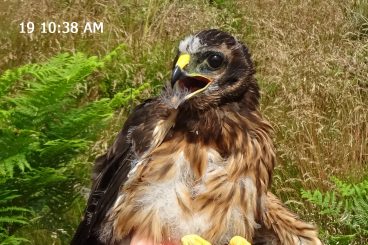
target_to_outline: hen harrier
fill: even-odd
[[[160,96],[146,101],[134,109],[114,143],[105,155],[97,159],[94,174],[94,181],[84,217],[71,244],[128,244],[133,240],[143,240],[150,244],[180,244],[181,238],[185,236],[183,243],[190,244],[206,244],[225,245],[236,235],[244,238],[253,244],[320,244],[315,227],[299,220],[294,214],[287,210],[277,198],[268,191],[275,163],[275,155],[270,135],[272,130],[270,124],[263,118],[258,109],[260,93],[254,75],[255,71],[247,47],[227,33],[214,29],[202,31],[186,38],[180,42],[178,54],[174,62],[171,84],[165,87]]]

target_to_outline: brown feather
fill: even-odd
[[[265,209],[262,216],[264,227],[267,229],[269,234],[274,234],[275,236],[273,244],[292,245],[296,244],[311,245],[322,245],[321,241],[317,237],[318,233],[316,227],[310,224],[308,224],[302,221],[294,214],[289,211],[272,193],[268,192],[267,197],[265,204]],[[255,234],[259,237],[259,235]]]

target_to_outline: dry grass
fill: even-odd
[[[351,39],[352,34],[359,32],[351,23],[345,11],[350,5],[320,1],[305,1],[281,2],[272,4],[271,1],[256,4],[248,3],[243,22],[251,25],[254,33],[250,42],[254,57],[258,64],[258,78],[263,88],[263,101],[262,108],[264,113],[274,125],[276,130],[276,144],[279,152],[280,162],[293,166],[298,177],[302,179],[304,187],[314,187],[323,185],[330,175],[334,175],[358,180],[367,175],[368,149],[368,129],[367,125],[368,117],[368,85],[367,81],[368,73],[368,45],[366,37],[361,39]]]
[[[335,176],[353,182],[359,181],[368,176],[368,42],[368,38],[362,28],[367,25],[368,21],[364,22],[364,18],[357,20],[358,12],[363,13],[368,9],[366,3],[361,5],[361,10],[356,3],[333,1],[303,1],[295,0],[291,2],[281,1],[258,1],[238,2],[239,11],[244,13],[243,23],[252,27],[252,36],[243,38],[248,40],[257,64],[257,77],[263,90],[262,111],[275,127],[275,140],[279,159],[273,187],[274,191],[308,220],[313,220],[322,226],[326,223],[325,217],[303,202],[300,197],[300,189],[331,189],[330,177]],[[340,230],[337,225],[333,227],[322,227],[329,234],[339,234]]]
[[[257,77],[262,89],[262,112],[275,126],[275,142],[280,162],[274,180],[274,191],[285,200],[291,200],[294,208],[322,224],[319,216],[300,201],[300,189],[330,188],[329,176],[335,176],[354,182],[368,177],[368,35],[368,2],[364,0],[356,1],[279,0],[245,1],[204,1],[197,0],[190,4],[185,4],[178,0],[120,1],[116,0],[80,1],[51,1],[17,1],[0,2],[0,29],[4,30],[0,42],[0,70],[47,57],[62,51],[82,51],[92,54],[104,54],[121,43],[127,43],[129,59],[123,68],[116,61],[106,72],[105,76],[117,89],[128,84],[139,84],[149,79],[155,88],[163,80],[167,79],[177,43],[185,35],[204,28],[216,27],[229,31],[247,43],[253,55],[257,69]],[[39,35],[28,36],[18,33],[18,24],[25,19],[40,23],[45,20],[70,20],[77,21],[90,20],[103,21],[107,30],[104,34],[90,36],[74,35]],[[98,144],[105,148],[119,129],[125,114],[118,116],[118,123],[105,133]]]

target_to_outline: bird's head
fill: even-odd
[[[250,109],[254,109],[258,106],[259,90],[257,84],[253,76],[254,72],[253,64],[247,49],[244,45],[229,34],[216,29],[205,30],[187,37],[179,43],[179,47],[178,54],[174,62],[171,81],[171,85],[174,92],[182,95],[182,99],[181,104],[187,104],[198,109],[205,109],[218,106],[222,104],[243,100],[251,107],[255,107]]]

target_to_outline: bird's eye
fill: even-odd
[[[214,54],[210,55],[207,59],[207,61],[210,67],[215,69],[219,68],[222,64],[224,59],[221,55],[217,54]]]

